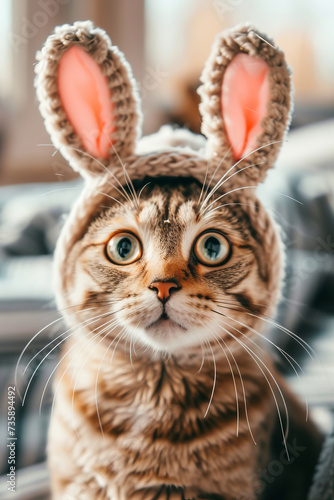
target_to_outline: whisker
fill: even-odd
[[[248,315],[253,316],[274,326],[285,333],[292,338],[303,348],[312,361],[313,359],[312,353],[317,361],[323,373],[326,378],[327,382],[333,390],[332,380],[318,355],[314,349],[302,338],[287,328],[280,324],[275,321],[270,321],[270,319],[255,315],[256,314],[247,313]]]
[[[217,343],[220,347],[224,354],[229,366],[232,378],[235,391],[236,403],[237,424],[236,435],[239,436],[239,426],[240,422],[239,405],[239,401],[237,387],[233,370],[229,359],[227,355],[225,350],[216,337],[214,337]],[[227,347],[226,343],[221,339],[224,343],[226,347]]]
[[[279,141],[274,141],[261,146],[254,150],[250,152],[241,158],[234,164],[229,169],[216,184],[214,187],[207,196],[205,200],[205,204],[207,202],[217,190],[220,187],[221,183],[229,173],[233,169],[241,162],[248,157],[254,153],[266,147],[282,142],[281,140]]]
[[[83,189],[73,187],[70,187],[66,188],[60,188],[51,190],[40,194],[35,196],[33,199],[35,200],[49,194],[62,191],[69,190],[73,191],[77,191],[81,192],[82,190]]]
[[[225,203],[214,208],[209,211],[205,213],[206,216],[211,215],[218,210],[227,206],[232,206],[236,205],[243,206],[254,207],[255,205],[255,203],[247,203],[235,202],[231,202],[229,203]],[[275,213],[275,210],[273,209],[272,208],[272,212]],[[276,213],[280,215],[278,211],[276,211]]]
[[[102,435],[103,438],[105,438],[102,424],[100,414],[98,407],[98,399],[97,395],[98,381],[99,375],[102,365],[102,363],[107,353],[116,339],[120,336],[119,340],[117,342],[113,352],[112,358],[120,340],[125,329],[125,326],[116,336],[109,345],[105,351],[105,352],[100,362],[100,363],[96,377],[95,384],[95,403],[97,415],[99,423],[99,425]]]
[[[237,331],[242,335],[246,337],[253,345],[263,353],[265,353],[264,349],[257,344],[251,337],[249,337],[242,332],[231,325],[231,327]],[[212,308],[212,311],[221,316],[222,316],[227,319],[231,319],[233,320],[235,319],[222,313],[214,310]],[[242,326],[246,326],[247,329],[251,329],[250,328],[248,325],[244,325]],[[217,306],[220,307],[222,306]],[[229,309],[228,307],[227,309]]]
[[[255,185],[251,186],[244,186],[236,188],[225,193],[221,195],[216,199],[211,202],[210,204],[205,207],[203,211],[203,215],[209,211],[211,206],[212,206],[221,199],[233,193],[241,190],[252,189],[257,189],[257,186],[253,186]]]
[[[94,336],[89,339],[88,345],[92,342],[106,330],[115,324],[116,324],[117,320],[118,319],[111,318],[113,319],[107,321],[101,325],[100,325],[84,334],[84,337],[90,337],[92,333],[97,332]],[[77,340],[77,342],[66,352],[71,352],[76,346],[78,342]],[[70,365],[68,365],[66,369],[63,373],[58,385],[59,385],[62,379]],[[72,384],[74,374],[72,374],[71,381]],[[78,362],[77,363],[74,369],[74,373],[77,366]],[[86,346],[81,346],[81,351],[84,347]],[[51,379],[52,373],[51,374],[49,378],[50,379]],[[53,370],[53,372],[55,371],[57,367]],[[59,366],[60,362],[56,365]],[[77,333],[78,330],[73,333]],[[63,358],[61,359],[64,359],[64,355]]]
[[[277,192],[277,194],[281,194],[280,195],[289,199],[301,205],[304,205],[304,203],[286,194],[279,192]]]
[[[253,31],[254,34],[260,39],[270,46],[275,50],[276,50],[276,47],[272,45],[269,41],[266,40],[257,33],[258,32]]]
[[[233,354],[228,345],[224,340],[225,339],[221,338],[219,339],[223,342],[230,353],[237,369],[240,379],[242,387],[244,403],[245,405],[245,414],[248,427],[251,437],[255,445],[257,445],[257,443],[255,439],[251,428],[248,411],[247,404],[247,398],[243,379],[239,366]]]
[[[133,369],[134,371],[135,369],[133,364],[132,353],[132,345],[134,338],[133,340],[133,336],[130,335],[129,338],[130,336],[129,352],[129,357],[131,365]]]
[[[84,306],[82,305],[88,304],[86,305],[96,304],[101,306],[112,305],[119,302],[119,300],[115,299],[100,299],[98,300],[94,300],[96,301],[91,300],[88,302],[84,302],[70,306],[61,309],[57,309],[57,312],[62,312],[67,311],[74,308]],[[79,311],[71,314],[76,314],[82,311],[86,311],[90,309],[88,308],[86,309],[82,309]],[[91,309],[96,309],[96,307],[92,307]]]
[[[256,315],[253,313],[246,312],[247,315],[254,317],[263,321],[273,326],[274,326],[287,334],[297,342],[305,351],[312,360],[313,360],[313,356],[312,355],[309,351],[309,349],[318,360],[321,365],[321,363],[316,353],[314,350],[307,342],[296,334],[277,322],[270,319],[266,318],[265,317]]]
[[[313,361],[313,357],[309,350],[310,350],[317,359],[322,367],[321,362],[317,354],[311,346],[303,339],[295,333],[290,330],[277,322],[270,317],[271,316],[263,317],[267,315],[260,316],[250,312],[246,309],[242,309],[241,311],[248,315],[263,321],[279,329],[288,335],[296,341],[305,351]],[[220,303],[217,301],[217,305]],[[225,308],[228,309],[227,305]],[[260,303],[256,305],[261,305]],[[266,304],[263,305],[266,306]]]
[[[93,342],[103,333],[106,331],[105,335],[102,336],[98,343],[99,344],[105,340],[107,336],[108,336],[115,330],[118,325],[117,319],[110,322],[112,323],[108,325],[100,332],[99,332],[92,337],[86,345],[83,345],[81,350],[85,349]],[[79,358],[73,370],[71,381],[72,383],[76,370],[77,374],[75,379],[73,388],[72,392],[71,407],[71,413],[74,418],[74,402],[76,387],[78,380],[81,368],[83,364],[87,359],[89,355],[87,355],[84,359],[80,366],[79,370],[77,370],[80,359]],[[79,439],[80,438],[75,425],[75,431]]]
[[[79,339],[60,359],[52,371],[46,383],[47,386],[53,375],[57,369],[63,361],[68,355],[71,351],[73,349],[78,345]],[[63,372],[58,382],[56,389],[55,389],[52,402],[50,415],[52,416],[52,415],[54,411],[54,407],[58,390],[61,384],[61,382],[69,367],[71,362],[69,364]],[[42,402],[46,388],[43,392],[40,404],[40,414],[41,412]],[[90,335],[90,332],[88,332],[82,336],[84,337],[85,338]]]
[[[223,297],[223,299],[217,300],[214,301],[215,304],[220,304],[228,306],[238,306],[240,311],[247,312],[249,311],[244,307],[240,305],[240,304],[235,298]],[[254,305],[264,307],[266,308],[275,303],[274,300],[272,304],[271,304],[269,300],[268,302],[264,303],[253,302]]]
[[[25,392],[22,401],[22,406],[24,406],[25,400],[30,386],[35,375],[39,368],[42,364],[53,351],[58,348],[60,344],[62,344],[65,340],[79,331],[82,327],[82,325],[80,325],[80,327],[69,335],[56,344],[43,358],[37,366],[32,374],[25,390]],[[115,312],[111,312],[108,314],[114,314],[120,311],[116,311]],[[90,324],[86,325],[86,324],[83,326],[87,326]]]
[[[130,193],[131,191],[134,205],[136,208],[138,212],[139,210],[139,202],[137,194],[134,187],[133,183],[129,174],[127,170],[126,169],[126,164],[123,164],[124,177],[125,177],[127,185],[128,185]]]
[[[260,162],[246,166],[239,170],[235,172],[225,179],[224,181],[220,183],[219,188],[227,182],[233,177],[250,168],[254,166],[257,166],[266,163],[265,161],[261,162]]]
[[[110,365],[112,364],[113,358],[116,351],[117,347],[119,343],[122,339],[122,337],[123,339],[125,335],[126,336],[128,332],[127,331],[126,327],[123,328],[124,333],[119,339],[114,348],[113,351],[110,361]]]
[[[125,165],[121,159],[114,145],[112,143],[112,147],[121,165],[123,170],[124,178],[128,187],[130,193],[132,193],[132,201],[135,207],[139,210],[139,204],[137,196],[131,179],[126,169]]]
[[[121,206],[126,210],[128,210],[126,206],[118,200],[112,196],[104,192],[100,191],[98,191],[98,193],[103,195],[117,203]]]
[[[207,208],[202,215],[202,216],[206,215],[210,215],[222,208],[228,206],[238,205],[243,206],[247,206],[251,207],[255,206],[255,203],[247,203],[232,202],[228,203],[225,203],[216,207],[212,208],[209,211],[207,206]],[[270,211],[271,213],[276,216],[277,220],[281,220],[284,225],[287,226],[294,228],[297,227],[293,224],[291,224],[288,220],[284,218],[280,212],[272,207],[271,206]],[[276,193],[282,196],[289,197],[283,193],[278,192]],[[302,204],[304,203],[298,201],[298,200],[292,198],[292,200]],[[217,199],[213,201],[211,205],[215,204],[217,202],[218,198]],[[225,194],[229,194],[231,193],[227,193]]]
[[[245,414],[248,427],[250,434],[251,437],[255,445],[257,445],[257,443],[255,439],[251,428],[248,411],[247,404],[247,398],[243,379],[239,366],[233,354],[228,345],[221,336],[220,339],[224,344],[230,353],[237,369],[242,387],[244,403],[245,407]]]
[[[17,379],[18,372],[18,368],[23,356],[27,349],[31,344],[37,337],[39,335],[49,327],[62,320],[64,318],[60,317],[55,320],[44,327],[40,330],[30,339],[21,352],[21,353],[16,364],[14,375],[15,386],[19,387],[18,386]],[[22,400],[22,397],[18,389],[18,393],[21,400]]]
[[[220,328],[233,338],[240,345],[241,345],[252,358],[260,370],[267,382],[269,388],[273,396],[277,411],[285,449],[287,454],[288,459],[290,460],[286,440],[289,430],[289,418],[287,406],[282,392],[276,380],[271,371],[267,366],[261,359],[250,347],[245,344],[228,330],[220,325],[218,325]],[[257,361],[256,362],[255,356],[258,360],[264,367],[270,375],[278,390],[282,400],[284,406],[286,417],[286,430],[284,431],[283,423],[278,404],[277,399],[271,384],[268,378]],[[234,327],[231,327],[237,331],[239,330]]]
[[[219,162],[211,177],[208,185],[205,192],[203,199],[203,203],[201,204],[200,211],[201,211],[206,201],[208,194],[209,189],[211,184],[221,165],[224,161],[226,157],[229,153],[231,150],[231,145],[228,150],[226,152],[224,156]]]
[[[119,190],[114,184],[109,181],[108,180],[108,184],[112,186],[123,198],[131,202],[130,198],[127,197],[127,195],[126,191],[120,182],[117,178],[103,163],[93,156],[87,152],[77,148],[71,146],[67,146],[67,148],[80,153],[88,157],[94,161],[105,170],[107,174],[111,176],[117,182],[120,187],[122,191]],[[38,144],[38,146],[42,146],[53,147],[55,146],[52,144]],[[99,177],[99,174],[94,172],[90,172],[90,174],[92,174],[98,177]],[[54,156],[60,150],[56,149],[53,154],[52,156]],[[71,189],[69,188],[63,188],[66,189]]]
[[[201,363],[199,370],[194,374],[196,375],[200,374],[202,370],[204,363],[204,357],[203,344],[201,341],[202,360]]]
[[[230,303],[225,303],[225,304],[221,302],[215,301],[215,305],[216,305],[222,309],[225,309],[229,311],[241,312],[244,313],[245,311],[241,305],[238,309],[236,306],[235,308],[233,303],[229,304]]]
[[[140,190],[138,196],[138,203],[139,203],[141,195],[144,189],[150,184],[151,184],[151,182],[147,182]]]
[[[120,188],[120,189],[115,186],[114,184],[109,181],[108,184],[112,186],[124,199],[130,202],[131,202],[131,200],[128,195],[124,187],[119,180],[103,163],[93,156],[87,152],[73,147],[67,146],[69,147],[74,151],[78,152],[88,157],[94,161],[106,171],[107,175],[109,175],[116,181]],[[99,176],[99,173],[95,173],[96,176]]]
[[[70,331],[80,326],[87,326],[87,321],[89,326],[90,325],[92,321],[93,322],[98,320],[102,316],[110,314],[110,311],[88,319],[76,325],[69,328],[64,332],[60,334],[49,342],[49,343],[41,348],[30,360],[26,366],[23,372],[23,376],[25,374],[28,368],[35,358],[51,345],[53,343],[63,336],[67,334]],[[78,311],[77,313],[73,313],[73,314],[77,314],[82,311]]]
[[[209,411],[213,398],[216,385],[217,376],[217,372],[216,363],[213,351],[211,346],[209,342],[207,342],[207,344],[209,347],[211,351],[213,363],[214,365],[214,378],[212,390],[208,406],[203,418],[204,419],[205,419]]]
[[[38,336],[44,331],[58,322],[63,320],[64,318],[62,317],[58,317],[60,318],[57,318],[53,321],[45,326],[40,330],[30,339],[21,352],[21,353],[16,364],[14,375],[15,384],[17,385],[17,381],[18,369],[23,356],[27,349]],[[22,401],[22,395],[20,394],[18,389],[19,398],[20,397]],[[89,308],[85,310],[93,309],[95,308]],[[32,360],[26,365],[29,366],[29,365]],[[72,314],[78,314],[78,312],[76,312]],[[23,373],[24,374],[26,370],[26,368]],[[70,306],[73,307],[77,307],[75,306]],[[41,352],[40,350],[38,354]],[[36,357],[35,355],[33,359]]]
[[[204,180],[202,184],[201,192],[196,204],[196,208],[200,204],[204,190],[204,188],[206,184],[208,174],[209,166],[209,162],[207,162],[205,175]]]
[[[291,360],[292,359],[299,369],[303,372],[302,368],[296,360],[282,348],[278,346],[270,339],[256,330],[252,327],[251,326],[239,321],[231,316],[225,315],[225,317],[237,323],[251,331],[257,335],[262,339],[268,342],[269,343],[278,350],[279,350],[284,357],[288,356]],[[217,303],[217,306],[228,310],[235,310],[228,306],[222,306]],[[248,314],[248,312],[243,309],[240,309],[235,311],[242,312]],[[292,368],[295,370],[295,368],[291,363],[289,360],[287,360]],[[295,372],[297,376],[299,374]]]
[[[257,166],[266,162],[257,162],[259,163],[252,164],[245,167],[235,172],[224,180],[223,179],[221,179],[219,186],[218,184],[217,186],[217,190],[219,189],[234,176],[235,176],[248,169],[252,167]],[[214,204],[221,198],[221,196],[214,200],[204,209],[204,213]],[[214,193],[212,193],[212,194],[208,200],[211,198]],[[202,208],[204,204],[205,203],[203,203]],[[221,182],[222,180],[224,181],[222,182]]]
[[[39,413],[41,413],[42,404],[47,387],[53,375],[59,366],[65,358],[72,350],[76,348],[79,341],[77,341],[61,358],[52,371],[49,376],[44,387],[41,398],[40,403],[39,409]],[[51,414],[52,414],[57,391],[64,376],[68,369],[70,365],[70,363],[62,374],[62,375],[57,385],[54,395],[51,410]],[[84,336],[85,338],[90,336],[93,332],[103,327],[113,321],[115,322],[117,321],[113,319],[101,325],[100,325],[93,330],[88,332]],[[89,343],[101,334],[107,327],[102,330],[102,332],[95,334]]]
[[[234,318],[230,316],[226,315],[227,318],[237,323],[251,331],[257,335],[262,339],[265,340],[279,351],[289,364],[293,370],[298,379],[300,380],[300,377],[295,367],[292,362],[293,361],[303,374],[303,370],[297,361],[289,354],[285,350],[278,346],[270,339],[253,328]],[[306,422],[308,419],[309,411],[308,402],[305,391],[304,392],[305,403],[306,417]],[[250,337],[245,336],[248,338]]]
[[[134,208],[136,208],[138,211],[139,210],[139,206],[136,193],[134,189],[133,184],[130,178],[126,169],[126,165],[121,162],[121,167],[122,165],[124,179],[129,192],[131,197],[131,202]]]
[[[222,329],[229,335],[230,335],[241,345],[247,350],[250,351],[249,354],[258,366],[267,381],[268,384],[273,395],[278,413],[280,424],[284,438],[285,446],[286,444],[286,438],[288,434],[289,424],[289,419],[287,406],[282,392],[275,378],[272,373],[267,366],[255,352],[248,346],[235,336],[228,330],[227,330],[220,325],[217,325]],[[285,411],[287,422],[286,432],[283,431],[283,425],[276,397],[269,381],[265,374],[259,365],[254,358],[253,355],[255,356],[266,369],[270,375],[274,382],[277,388],[282,399]],[[258,345],[253,342],[251,338],[248,337],[235,327],[231,325],[227,325],[245,337],[250,341],[254,343],[258,349]],[[227,317],[227,316],[212,309],[212,311],[221,316]]]

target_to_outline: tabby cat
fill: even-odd
[[[38,56],[36,85],[42,114],[54,144],[86,180],[85,188],[66,221],[56,249],[55,278],[58,305],[67,323],[67,330],[58,337],[63,349],[55,381],[55,398],[49,434],[48,450],[54,500],[95,500],[222,499],[226,500],[285,499],[305,499],[322,438],[312,423],[305,423],[305,411],[276,372],[262,333],[278,300],[282,276],[281,245],[276,225],[256,196],[256,187],[275,160],[290,119],[290,74],[281,51],[250,26],[242,26],[218,36],[202,75],[201,106],[204,139],[182,130],[163,129],[156,135],[137,142],[140,132],[139,100],[129,65],[104,32],[88,21],[57,27]]]

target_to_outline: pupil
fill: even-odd
[[[219,254],[221,245],[218,239],[212,236],[210,236],[206,241],[204,246],[208,256],[212,260],[216,259]]]
[[[127,257],[131,250],[132,244],[130,240],[130,239],[125,237],[120,240],[117,245],[117,250],[121,258],[125,258]]]

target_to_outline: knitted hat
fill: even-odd
[[[96,208],[101,205],[106,194],[110,196],[118,183],[125,184],[127,174],[132,180],[150,177],[166,176],[193,177],[204,183],[208,172],[213,184],[217,182],[217,192],[224,187],[218,180],[229,175],[228,187],[255,186],[264,179],[267,170],[272,167],[290,120],[291,92],[290,73],[283,54],[270,39],[248,26],[240,26],[218,35],[201,77],[202,85],[199,91],[201,98],[202,131],[207,140],[202,150],[196,145],[202,143],[187,131],[162,131],[158,136],[143,140],[144,148],[137,144],[141,129],[140,99],[130,66],[103,30],[94,27],[90,20],[57,27],[37,56],[36,75],[37,96],[40,102],[40,110],[53,143],[73,168],[86,179],[85,188],[70,214],[58,243],[56,258],[59,268],[66,258],[68,248],[81,237]]]

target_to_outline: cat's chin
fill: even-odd
[[[174,336],[183,332],[187,331],[187,329],[170,318],[163,314],[159,319],[155,321],[146,328],[147,333],[156,337],[163,338],[169,338],[170,336]]]
[[[155,349],[163,351],[170,350],[178,344],[181,340],[185,333],[187,333],[187,328],[168,317],[162,315],[160,318],[149,325],[144,329],[145,343],[149,344]]]
[[[186,318],[174,317],[174,315],[163,313],[154,320],[145,325],[126,325],[128,331],[133,337],[134,342],[138,347],[137,352],[140,352],[139,346],[143,347],[144,352],[148,352],[146,348],[151,348],[150,354],[169,353],[176,355],[180,352],[184,354],[184,348],[189,349],[189,353],[194,348],[201,346],[204,340],[210,340],[209,333],[214,325],[206,324],[205,332],[202,325],[192,325]]]

